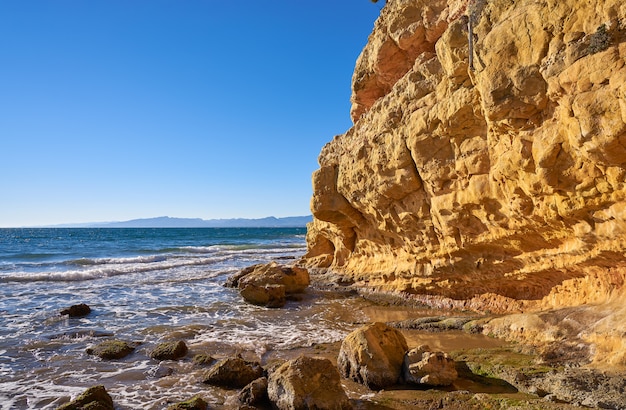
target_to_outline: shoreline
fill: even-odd
[[[624,392],[626,371],[617,370],[612,374],[589,366],[584,357],[575,355],[566,362],[547,361],[541,346],[524,344],[484,334],[482,324],[508,315],[490,315],[458,310],[445,310],[429,307],[401,295],[323,282],[316,278],[307,292],[307,298],[353,298],[362,300],[370,305],[361,311],[368,319],[357,324],[383,322],[398,329],[405,337],[410,348],[425,344],[436,350],[447,352],[456,362],[460,378],[449,387],[421,387],[398,385],[379,391],[375,391],[348,379],[342,379],[341,383],[355,409],[373,410],[378,409],[431,408],[458,409],[510,408],[527,409],[570,409],[583,407],[622,408],[619,403],[626,403]],[[265,368],[272,368],[276,363],[294,359],[302,355],[329,359],[336,367],[341,341],[330,343],[320,343],[302,347],[269,350],[261,356],[255,356],[254,352],[231,351],[230,354],[238,354],[249,360],[258,360]],[[237,392],[226,393],[221,409],[236,407]],[[428,317],[427,313],[438,313]],[[589,389],[578,389],[585,385]]]
[[[489,323],[509,316],[481,314],[472,311],[432,308],[402,295],[376,291],[352,285],[338,285],[314,276],[311,284],[300,299],[291,300],[285,308],[273,309],[262,308],[257,312],[267,320],[293,314],[319,304],[326,306],[322,314],[348,332],[371,322],[383,322],[399,330],[405,337],[410,349],[426,343],[435,350],[448,353],[455,362],[460,377],[449,387],[421,387],[398,385],[377,392],[348,379],[342,379],[341,383],[355,409],[373,410],[378,409],[430,408],[459,409],[509,408],[530,409],[569,409],[583,406],[607,408],[623,408],[626,371],[617,371],[612,374],[589,366],[585,359],[586,350],[576,351],[566,344],[559,347],[565,351],[549,351],[539,344],[531,345],[504,338],[502,334],[490,334]],[[209,367],[195,362],[196,355],[206,355],[218,359],[240,356],[249,361],[258,361],[266,370],[275,368],[277,363],[303,356],[327,358],[336,366],[342,341],[302,344],[292,347],[254,343],[238,345],[226,340],[205,342],[194,339],[197,334],[212,330],[197,326],[179,325],[170,328],[164,340],[171,341],[180,339],[189,341],[189,353],[182,360],[153,362],[145,382],[133,374],[142,370],[127,370],[114,377],[99,374],[98,380],[108,380],[112,385],[128,383],[124,397],[131,391],[140,396],[145,387],[158,386],[179,393],[171,397],[154,391],[145,399],[147,408],[160,409],[197,396],[204,398],[212,408],[223,409],[238,408],[237,396],[240,390],[203,385],[201,380]],[[133,357],[122,360],[128,363],[144,363],[151,346],[139,346]],[[59,405],[69,401],[68,395],[49,402]],[[110,362],[111,369],[115,368],[115,362]],[[115,403],[116,394],[113,390],[112,395]]]

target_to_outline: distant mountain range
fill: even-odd
[[[312,222],[312,216],[299,216],[278,218],[274,217],[269,217],[257,219],[247,219],[243,218],[227,219],[214,219],[206,220],[199,218],[175,218],[166,216],[160,217],[140,219],[118,222],[110,222],[58,225],[55,227],[92,227],[115,228],[188,228],[203,227],[222,228],[231,227],[246,228],[305,227],[307,223]]]

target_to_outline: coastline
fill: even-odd
[[[197,396],[201,397],[213,408],[222,409],[241,408],[237,398],[241,389],[210,386],[203,383],[204,376],[215,360],[239,356],[250,361],[259,362],[268,373],[280,363],[303,356],[329,359],[336,368],[342,341],[348,333],[372,322],[382,322],[402,332],[410,349],[425,344],[438,351],[446,352],[455,362],[459,378],[449,387],[419,387],[400,384],[377,391],[343,377],[340,382],[354,409],[444,408],[449,409],[517,408],[522,409],[567,409],[580,407],[623,408],[626,373],[616,368],[612,373],[591,364],[592,349],[564,337],[556,343],[532,342],[507,331],[507,321],[516,316],[480,312],[470,309],[459,309],[428,306],[423,299],[397,292],[381,292],[356,284],[342,283],[335,275],[313,272],[310,285],[302,295],[288,301],[284,308],[274,309],[243,304],[242,308],[252,313],[249,319],[231,318],[244,326],[257,326],[245,340],[235,338],[238,331],[229,322],[219,321],[211,325],[199,322],[161,325],[146,327],[137,334],[147,336],[145,340],[129,340],[138,343],[134,352],[127,357],[111,361],[95,359],[86,354],[84,349],[106,339],[124,336],[115,332],[89,333],[95,318],[80,323],[77,319],[65,319],[72,329],[81,329],[82,333],[51,335],[50,341],[37,342],[55,362],[68,356],[73,363],[81,363],[87,368],[98,365],[99,372],[75,379],[66,368],[63,382],[48,393],[57,395],[39,402],[40,408],[53,409],[68,402],[94,383],[106,384],[117,409],[147,408],[162,409]],[[183,358],[172,360],[156,360],[150,357],[157,341],[179,341],[185,341],[190,349]],[[225,276],[221,276],[220,288],[227,292],[229,304],[242,299],[236,290],[223,288]],[[558,312],[550,312],[553,322],[563,319]],[[276,335],[277,343],[264,336],[255,339],[255,334],[264,335]],[[212,357],[211,363],[198,361],[197,356]],[[317,335],[306,341],[297,333]],[[55,384],[50,380],[50,385],[43,384],[38,388],[45,389]],[[62,386],[75,386],[62,392]],[[151,334],[161,335],[155,341]],[[38,348],[31,343],[27,349]],[[293,344],[284,341],[295,338]]]

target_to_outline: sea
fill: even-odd
[[[348,297],[325,297],[313,291],[306,293],[300,301],[290,301],[283,309],[270,309],[246,304],[236,290],[222,286],[229,276],[250,265],[274,261],[289,264],[300,258],[306,251],[305,228],[36,228],[30,229],[0,229],[0,409],[54,409],[94,385],[104,385],[119,409],[161,409],[199,394],[214,407],[224,406],[229,393],[201,384],[201,372],[191,359],[196,354],[222,355],[239,354],[263,361],[270,352],[285,351],[340,341],[359,321],[360,302]],[[102,341],[113,338],[138,343],[136,352],[121,360],[102,360],[86,353],[86,349]],[[184,339],[191,351],[184,360],[160,362],[149,357],[149,353],[159,342]],[[80,302],[89,305],[93,312],[84,318],[71,318],[59,314],[61,310]]]

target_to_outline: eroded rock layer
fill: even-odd
[[[382,290],[404,291],[433,304],[498,311],[517,311],[603,302],[623,291],[626,272],[626,4],[620,0],[519,0],[388,0],[354,71],[352,102],[353,127],[327,144],[319,156],[320,169],[313,174],[312,222],[308,228],[306,265],[338,274],[342,279]],[[468,34],[470,19],[473,31],[471,45]]]

